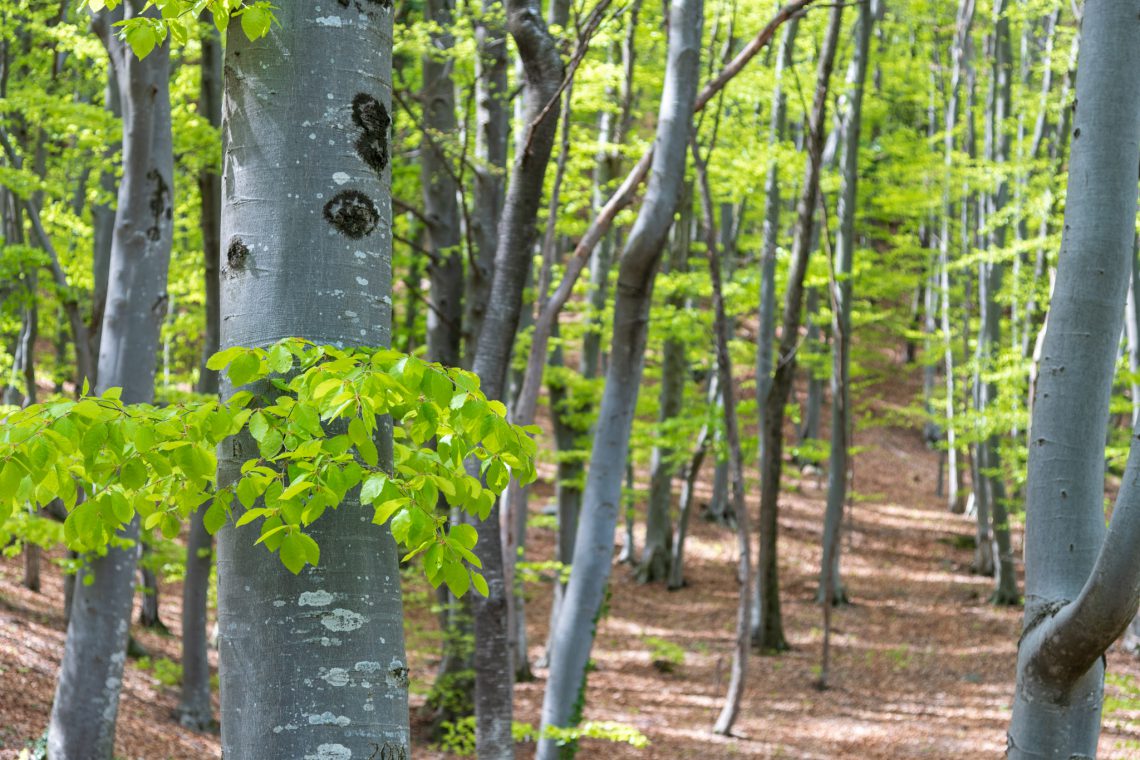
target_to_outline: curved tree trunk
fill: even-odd
[[[1140,157],[1140,20],[1133,2],[1106,0],[1085,5],[1076,93],[1072,151],[1058,275],[1048,317],[1030,436],[1026,510],[1026,603],[1007,753],[1012,760],[1096,756],[1104,680],[1104,652],[1133,618],[1140,595],[1140,566],[1135,561],[1135,548],[1140,539],[1140,450],[1135,437],[1108,530],[1104,518],[1104,449],[1111,392],[1133,250],[1137,209],[1137,165]]]
[[[621,483],[628,451],[634,408],[640,383],[653,282],[680,194],[698,80],[703,10],[703,0],[673,0],[670,7],[670,31],[664,91],[659,115],[653,169],[643,205],[623,251],[618,278],[610,359],[591,458],[571,576],[554,637],[554,649],[542,713],[542,727],[572,725],[579,717],[572,713],[582,694],[587,661],[594,637],[592,629],[600,610],[611,567],[614,529],[621,503]],[[552,760],[559,752],[553,739],[541,738],[536,758]]]
[[[225,66],[223,201],[222,346],[265,346],[290,335],[347,346],[388,344],[391,313],[391,220],[388,157],[392,16],[380,3],[365,3],[362,10],[283,2],[268,37],[253,43],[231,24]],[[310,527],[321,548],[320,564],[293,575],[245,529],[224,526],[218,536],[218,602],[223,754],[232,758],[405,757],[410,755],[403,625],[398,554],[388,529],[370,526],[354,494]],[[219,478],[222,486],[234,480],[253,443],[245,434],[220,447]],[[391,459],[390,427],[377,432],[383,458]],[[306,161],[294,159],[296,147],[307,146]]]
[[[564,70],[554,41],[544,23],[536,0],[507,0],[507,25],[523,58],[526,75],[524,123],[499,226],[493,278],[473,367],[488,398],[504,400],[510,357],[522,311],[523,290],[531,267],[536,215],[542,198],[543,181],[556,134],[558,109],[543,110],[557,96]],[[500,522],[500,504],[496,502],[489,515],[479,526],[480,539],[476,547],[489,588],[488,597],[474,599],[476,744],[478,755],[489,760],[513,757],[512,706],[514,668],[511,661],[508,609],[510,589],[505,578],[504,542]]]
[[[778,243],[780,234],[781,201],[778,163],[773,157],[768,164],[765,192],[765,212],[762,233],[756,372],[756,393],[760,430],[764,430],[764,411],[771,386],[773,363],[773,347],[775,339],[775,304],[776,298],[775,275]],[[775,146],[783,139],[786,125],[786,97],[782,85],[783,73],[794,64],[795,40],[800,18],[796,15],[787,22],[782,36],[776,64],[768,142],[770,148]],[[760,587],[754,582],[752,602],[750,608],[750,627],[754,633],[760,629]],[[764,436],[760,434],[760,460],[763,461]]]

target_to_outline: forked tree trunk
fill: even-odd
[[[1011,759],[1095,757],[1100,727],[1106,649],[1131,621],[1140,598],[1140,565],[1135,562],[1135,548],[1140,541],[1140,449],[1135,436],[1108,530],[1104,518],[1104,448],[1115,365],[1133,249],[1137,208],[1137,166],[1140,158],[1140,22],[1134,1],[1098,0],[1085,5],[1070,166],[1059,268],[1045,336],[1030,435],[1026,510],[1026,603],[1007,753]]]
[[[116,71],[123,111],[123,175],[119,190],[109,269],[107,306],[99,354],[97,392],[120,386],[125,403],[152,401],[159,332],[166,310],[166,281],[173,234],[173,154],[170,117],[168,44],[156,47],[145,60],[137,60],[124,42],[114,38],[105,14],[96,22]],[[48,755],[61,760],[84,758],[99,760],[112,757],[118,703],[127,646],[138,547],[109,547],[104,555],[88,558],[75,587],[64,654],[48,732]],[[140,533],[137,518],[121,529],[119,536],[134,542]],[[142,4],[124,3],[128,15]]]
[[[358,8],[282,2],[269,35],[253,43],[231,24],[225,64],[223,199],[222,346],[266,346],[291,335],[323,344],[384,346],[389,342],[391,267],[389,144],[392,35],[392,12],[380,2],[365,2]],[[293,575],[245,529],[224,526],[218,536],[218,602],[223,754],[228,758],[409,757],[408,682],[397,548],[387,527],[373,527],[354,493],[308,529],[321,548],[320,563]],[[219,482],[230,484],[255,448],[244,433],[220,447]],[[376,432],[383,459],[391,460],[390,427]],[[295,160],[297,146],[307,146],[305,161]]]
[[[660,109],[652,173],[642,207],[623,252],[619,271],[610,358],[591,457],[571,576],[554,637],[554,649],[542,713],[542,727],[572,725],[577,719],[573,708],[581,703],[587,662],[594,637],[593,627],[600,609],[611,568],[614,530],[621,503],[621,484],[628,453],[633,414],[641,378],[653,282],[681,190],[699,74],[703,0],[671,0],[669,38],[664,90]],[[560,752],[554,739],[540,738],[536,758],[551,760]]]

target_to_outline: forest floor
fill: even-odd
[[[580,758],[904,758],[1001,755],[1010,712],[1021,610],[989,605],[991,580],[970,574],[974,528],[971,518],[946,512],[944,499],[935,495],[938,455],[927,450],[907,411],[917,388],[894,381],[862,390],[864,415],[855,435],[854,502],[848,514],[843,549],[843,575],[852,603],[833,614],[831,688],[817,691],[822,632],[821,609],[814,603],[826,480],[788,469],[780,509],[780,576],[785,632],[793,649],[778,656],[756,656],[750,659],[746,699],[733,738],[710,735],[727,686],[736,615],[735,538],[730,531],[695,519],[686,559],[687,587],[671,593],[659,585],[637,586],[627,565],[614,566],[610,611],[600,622],[584,718],[629,724],[650,739],[645,749],[593,740],[582,742]],[[23,589],[20,558],[0,558],[0,758],[14,758],[43,732],[48,719],[64,637],[61,578],[51,566],[45,567],[42,594]],[[218,758],[218,737],[189,732],[170,717],[179,697],[162,668],[132,659],[128,665],[118,723],[117,755],[125,760]],[[1108,655],[1109,674],[1100,758],[1140,757],[1140,661],[1114,648]],[[405,599],[417,757],[444,758],[422,737],[427,723],[416,715],[434,673],[439,639],[427,584],[409,573]],[[551,587],[539,581],[526,587],[531,661],[540,655],[547,631]],[[546,672],[539,668],[536,682],[520,684],[516,691],[516,720],[537,724]],[[179,639],[135,628],[134,635],[155,659],[179,660]],[[173,632],[179,629],[180,585],[162,584],[162,618]],[[537,525],[530,530],[528,554],[533,560],[551,557],[554,531]],[[653,665],[655,648],[684,658],[670,673]],[[549,499],[549,488],[530,500],[536,513]],[[758,493],[750,483],[750,508],[758,510]],[[522,744],[519,757],[532,756],[532,745]],[[1016,557],[1021,558],[1020,529],[1015,537]],[[697,499],[710,498],[707,481]]]

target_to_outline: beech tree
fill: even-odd
[[[169,45],[160,45],[144,60],[137,59],[127,43],[115,37],[110,25],[117,17],[104,11],[95,22],[113,67],[124,118],[122,141],[123,178],[120,184],[108,269],[108,287],[99,348],[97,394],[119,386],[126,403],[150,402],[153,398],[159,330],[167,308],[166,280],[173,234],[173,160],[169,91]],[[71,602],[67,641],[48,732],[49,753],[55,758],[110,758],[113,750],[116,720],[126,654],[137,557],[138,519],[128,522],[118,536],[125,542],[86,558]],[[125,3],[118,17],[138,17],[143,3]],[[158,14],[153,8],[144,14],[151,19]]]
[[[1114,370],[1133,255],[1137,209],[1137,168],[1140,156],[1140,23],[1135,2],[1099,0],[1085,5],[1075,94],[1067,202],[1055,290],[1050,305],[1033,407],[1026,502],[1026,604],[1007,754],[1010,758],[1091,757],[1097,754],[1104,680],[1104,652],[1132,620],[1140,595],[1140,564],[1135,562],[1135,548],[1140,538],[1140,439],[1134,430],[1127,466],[1108,527],[1104,518],[1104,446]]]

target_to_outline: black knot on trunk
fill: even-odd
[[[378,224],[380,216],[375,203],[363,193],[355,190],[345,190],[333,197],[324,207],[324,217],[338,232],[352,239],[359,239],[371,233]]]

